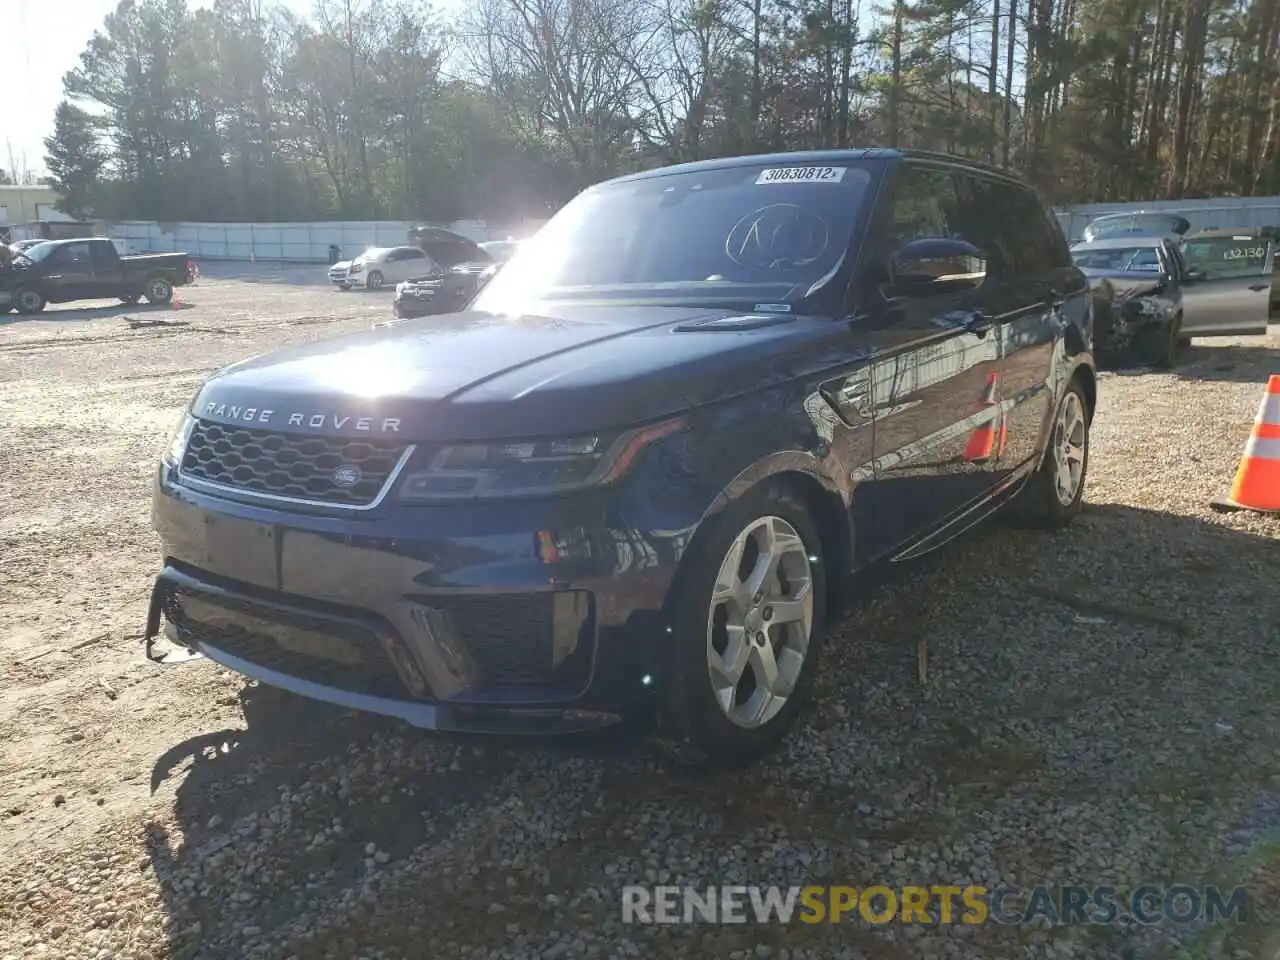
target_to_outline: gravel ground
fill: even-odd
[[[824,654],[818,703],[781,754],[750,770],[717,778],[671,774],[656,763],[643,739],[625,733],[567,745],[444,740],[250,684],[206,661],[162,670],[143,661],[139,637],[158,546],[148,526],[148,474],[169,427],[203,375],[228,362],[278,346],[360,329],[389,316],[389,296],[323,290],[323,270],[210,265],[177,310],[111,307],[0,319],[0,812],[0,957],[508,958],[641,957],[904,958],[1266,958],[1280,957],[1280,668],[1277,664],[1280,518],[1212,514],[1206,501],[1227,490],[1268,374],[1280,370],[1280,336],[1197,346],[1177,373],[1118,372],[1103,377],[1086,512],[1068,532],[1038,536],[991,524],[922,564],[869,584]],[[987,884],[1248,884],[1250,922],[1220,926],[879,925],[623,925],[620,895],[625,884]],[[929,680],[918,683],[915,652],[918,637],[930,638]]]

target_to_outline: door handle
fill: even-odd
[[[861,419],[869,419],[873,418],[873,408],[868,389],[857,387],[847,387],[840,392],[839,397],[841,409],[855,411]]]
[[[1268,289],[1272,284],[1259,283],[1250,286],[1248,289],[1253,292],[1261,292]]]
[[[994,322],[991,316],[982,311],[978,310],[970,313],[963,324],[963,329],[980,337],[984,337],[991,328]]]

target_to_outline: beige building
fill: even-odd
[[[0,185],[0,229],[11,228],[15,236],[30,225],[37,222],[65,222],[72,219],[54,208],[59,197],[53,189],[44,185]]]

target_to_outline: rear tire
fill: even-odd
[[[826,583],[820,534],[804,502],[783,484],[767,483],[741,496],[716,517],[684,563],[685,574],[673,607],[673,635],[660,709],[664,754],[677,767],[740,767],[776,748],[810,699],[826,629]]]
[[[1010,519],[1020,526],[1039,529],[1060,529],[1068,524],[1081,512],[1088,468],[1090,413],[1085,395],[1079,380],[1074,377],[1057,406],[1041,465],[1010,504]]]
[[[145,296],[149,304],[158,305],[170,302],[174,294],[173,286],[169,281],[161,277],[152,277],[146,283]]]
[[[37,289],[27,287],[17,290],[13,295],[12,301],[13,307],[20,315],[35,315],[43,311],[46,305],[46,299]]]

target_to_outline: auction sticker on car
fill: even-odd
[[[780,183],[838,183],[842,181],[846,168],[826,166],[796,166],[798,167],[773,168],[762,170],[755,181],[756,185]]]

